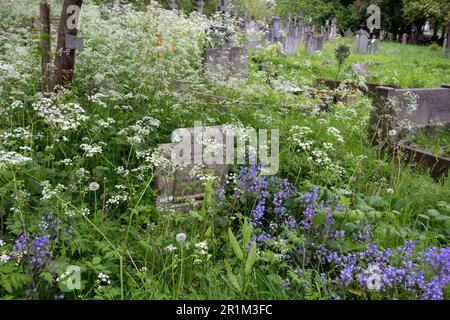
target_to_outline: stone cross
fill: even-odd
[[[158,53],[159,60],[159,64],[160,62],[162,64],[164,60],[164,54],[167,52],[173,52],[172,46],[164,44],[164,39],[162,35],[158,33],[157,38],[157,46],[155,47],[149,47],[149,51],[156,52]]]

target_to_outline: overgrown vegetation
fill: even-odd
[[[173,299],[449,299],[450,180],[436,182],[425,172],[409,166],[369,142],[367,136],[371,100],[358,90],[343,86],[336,89],[342,99],[334,103],[331,91],[318,90],[314,85],[315,78],[335,79],[338,68],[334,49],[342,43],[354,46],[350,39],[342,39],[326,45],[323,55],[311,56],[302,51],[295,57],[288,58],[277,55],[277,46],[269,46],[251,57],[249,80],[208,81],[204,78],[201,60],[204,46],[209,40],[205,32],[210,22],[203,15],[180,16],[153,6],[147,11],[135,11],[131,5],[113,11],[88,3],[84,4],[80,30],[86,49],[77,55],[76,78],[72,88],[47,96],[40,93],[39,37],[29,32],[27,22],[37,14],[37,2],[15,1],[0,3],[0,12],[10,12],[10,17],[0,21],[0,290],[1,298],[65,299]],[[154,183],[157,168],[165,163],[157,149],[158,144],[169,142],[173,129],[193,126],[194,120],[209,125],[229,124],[244,135],[247,128],[278,128],[280,132],[280,170],[277,176],[267,177],[260,174],[261,165],[233,167],[227,185],[217,185],[217,180],[204,172],[206,197],[201,209],[192,206],[187,213],[174,210],[170,202],[159,201]],[[404,87],[431,87],[450,82],[450,61],[429,48],[380,43],[377,56],[352,55],[341,65],[340,80],[394,84]],[[66,284],[68,265],[81,268],[81,289],[69,289]],[[163,61],[149,47],[156,46],[156,35],[161,32],[174,51],[165,53]],[[351,63],[368,62],[372,76],[366,79],[355,77],[349,69]],[[189,90],[182,92],[175,89],[180,79],[189,82]],[[267,65],[266,71],[257,71],[261,61]],[[292,88],[298,89],[302,94],[292,94]]]

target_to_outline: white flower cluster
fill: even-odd
[[[105,285],[109,285],[111,284],[110,277],[107,275],[103,273],[99,273],[98,276],[99,281],[100,279],[101,284]]]
[[[9,261],[11,258],[10,256],[6,254],[2,254],[1,256],[0,254],[0,261],[1,263],[5,263]]]
[[[87,157],[92,157],[97,154],[102,152],[103,151],[101,146],[97,145],[81,144],[80,146],[85,152]]]
[[[14,145],[18,140],[20,141],[24,141],[32,139],[33,135],[31,133],[28,128],[19,127],[12,130],[6,130],[0,133],[0,141],[3,145],[8,146]]]
[[[343,137],[338,129],[334,127],[331,127],[327,129],[327,133],[330,135],[335,137],[336,139],[337,137],[338,142],[343,143],[345,142]]]
[[[63,104],[60,105],[51,99],[42,97],[38,102],[33,104],[32,107],[37,113],[44,121],[53,125],[59,128],[64,131],[73,130],[77,129],[82,123],[88,119],[85,110],[78,104],[73,103]]]
[[[58,192],[61,192],[65,190],[67,188],[59,183],[54,189],[48,180],[46,180],[41,183],[43,188],[41,193],[42,193],[41,201],[42,200],[49,200],[55,196]]]
[[[144,142],[148,137],[150,133],[154,128],[158,128],[160,124],[160,121],[149,116],[145,116],[140,120],[139,120],[134,124],[129,127],[123,129],[118,132],[118,135],[125,136],[128,142],[132,144],[139,144]]]
[[[24,164],[29,161],[32,161],[32,158],[27,157],[20,154],[16,152],[10,152],[0,151],[0,169],[5,166],[9,165],[13,165],[15,166]]]

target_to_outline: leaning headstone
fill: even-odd
[[[367,64],[353,64],[352,63],[351,68],[353,72],[356,76],[362,76],[366,77],[370,75],[369,73]]]
[[[356,52],[362,54],[366,54],[368,49],[369,39],[369,35],[366,30],[361,29],[357,32],[356,39]]]
[[[205,197],[205,180],[201,178],[206,174],[213,174],[221,185],[226,181],[229,169],[229,165],[225,164],[226,146],[231,135],[226,134],[229,129],[224,126],[213,127],[195,128],[177,129],[172,136],[172,143],[160,145],[157,149],[161,156],[164,164],[156,168],[156,185],[159,192],[159,196],[161,200],[170,202],[174,208],[180,208],[189,209],[188,204],[192,203],[197,206],[201,204]],[[209,150],[212,152],[224,155],[219,163],[214,162],[207,163],[203,158],[204,154],[209,154]],[[177,148],[180,137],[188,137],[192,138],[187,143],[186,150],[178,150]],[[190,151],[189,155],[176,154],[178,151]]]

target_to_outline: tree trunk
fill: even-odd
[[[83,0],[64,0],[60,20],[58,31],[58,38],[55,61],[55,87],[58,86],[68,87],[72,83],[75,63],[75,49],[66,49],[66,35],[70,35],[77,36],[77,31],[76,27],[70,30],[67,26],[67,21],[72,17],[72,13],[67,12],[69,6],[74,5],[78,6],[81,10]]]
[[[40,6],[40,13],[41,35],[40,33],[41,41],[41,62],[42,74],[41,87],[43,93],[52,91],[53,88],[52,83],[52,71],[50,68],[51,57],[51,53],[50,22],[50,6],[46,3],[41,3]]]

